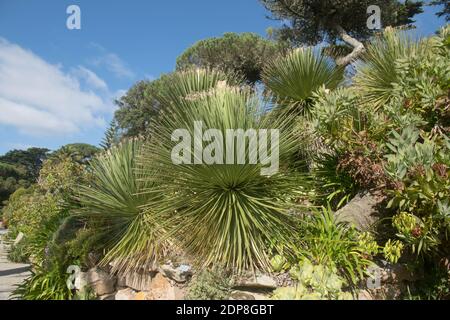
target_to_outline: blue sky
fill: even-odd
[[[267,13],[258,0],[146,0],[113,1],[101,0],[66,1],[62,0],[0,0],[0,154],[15,148],[20,149],[35,146],[55,149],[67,143],[82,142],[98,145],[114,111],[113,99],[120,95],[138,80],[157,78],[161,73],[170,72],[174,68],[176,57],[192,44],[201,39],[221,35],[226,32],[254,32],[264,35],[267,28],[278,24],[266,18]],[[434,15],[435,8],[426,7],[426,13],[416,17],[419,35],[430,35],[445,23]],[[66,7],[76,3],[81,9],[81,30],[67,30],[66,25]]]

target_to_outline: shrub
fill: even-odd
[[[349,280],[349,284],[355,284],[364,277],[366,269],[370,262],[369,258],[377,253],[372,250],[374,241],[361,241],[359,232],[345,223],[337,222],[335,217],[330,208],[327,209],[323,208],[321,212],[316,212],[304,218],[300,223],[300,233],[298,238],[300,242],[297,246],[297,252],[298,260],[302,261],[306,259],[314,264],[335,269],[344,277]]]
[[[114,261],[113,271],[124,273],[150,267],[162,258],[169,246],[169,242],[165,241],[164,220],[160,220],[155,217],[154,210],[151,206],[153,199],[161,198],[160,194],[155,196],[148,191],[154,186],[152,182],[143,181],[143,176],[136,163],[142,143],[136,140],[130,140],[113,147],[105,153],[92,160],[90,164],[90,169],[92,180],[87,184],[80,186],[79,202],[81,206],[80,215],[87,223],[89,228],[94,232],[90,235],[95,236],[97,248],[107,250],[102,263],[107,264]]]
[[[338,275],[336,268],[330,268],[329,266],[317,265],[312,264],[308,259],[304,259],[290,271],[291,276],[296,282],[295,287],[284,287],[276,289],[273,294],[272,299],[279,300],[349,300],[353,298],[351,293],[342,291],[346,283],[344,279]]]
[[[231,293],[232,279],[229,273],[220,268],[216,268],[212,270],[203,270],[195,277],[193,279],[188,290],[186,297],[187,300],[227,300]]]
[[[300,48],[294,50],[285,57],[281,57],[267,64],[264,69],[262,74],[263,82],[274,96],[275,101],[280,104],[280,108],[289,113],[291,112],[295,115],[309,115],[313,106],[312,102],[314,93],[322,87],[329,89],[334,89],[343,81],[343,70],[335,65],[330,59],[310,48]]]
[[[172,233],[179,238],[188,252],[203,266],[214,264],[222,264],[237,271],[249,268],[265,268],[269,267],[268,246],[275,238],[289,240],[292,229],[292,223],[288,213],[288,196],[304,187],[296,176],[290,176],[283,171],[283,160],[291,151],[294,141],[287,132],[281,132],[279,150],[281,164],[279,172],[270,176],[261,175],[262,164],[208,165],[204,164],[190,165],[185,164],[177,165],[172,162],[171,154],[174,143],[171,139],[173,131],[177,129],[185,129],[193,136],[194,121],[203,121],[204,130],[211,128],[217,129],[223,132],[228,129],[264,129],[277,128],[275,123],[270,122],[259,107],[257,98],[244,89],[229,87],[221,82],[217,88],[207,91],[186,94],[184,99],[176,98],[168,106],[160,124],[155,128],[154,139],[144,146],[141,161],[142,165],[148,172],[147,180],[162,187],[148,191],[157,195],[164,194],[164,198],[153,206],[156,211],[172,217],[174,229]],[[207,71],[198,70],[180,74],[180,79],[174,82],[170,90],[176,92],[186,88],[194,87],[196,83],[210,82],[211,74]],[[183,155],[191,159],[196,156],[190,151]],[[248,149],[245,155],[247,160],[249,156]],[[234,163],[237,163],[235,151]]]

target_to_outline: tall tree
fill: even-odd
[[[201,68],[212,68],[221,69],[222,71],[235,73],[243,77],[248,84],[254,84],[261,80],[261,72],[266,62],[270,60],[287,49],[287,44],[266,39],[254,33],[244,33],[240,34],[232,33],[225,33],[223,37],[218,37],[202,40],[196,43],[177,58],[177,69],[180,70],[194,66]]]
[[[422,1],[375,0],[260,0],[265,7],[271,12],[273,18],[284,22],[283,26],[276,32],[277,37],[283,40],[289,41],[295,45],[315,45],[324,41],[335,44],[339,38],[352,48],[351,52],[335,61],[340,65],[347,65],[359,57],[365,50],[363,42],[373,34],[373,30],[368,29],[367,22],[369,15],[367,11],[369,6],[376,5],[381,9],[381,20],[383,26],[399,26],[413,23],[412,17],[416,14],[422,12]]]
[[[100,147],[105,150],[107,150],[118,143],[119,142],[118,129],[115,119],[113,119],[110,123],[109,127],[105,133],[105,135],[100,144]]]
[[[93,158],[96,153],[100,151],[100,149],[92,145],[83,143],[75,143],[69,144],[63,146],[59,149],[50,154],[49,158],[55,159],[56,158],[62,159],[67,158],[71,158],[75,162],[82,164],[86,163]]]
[[[125,95],[115,101],[115,102],[119,109],[115,112],[115,120],[117,123],[118,128],[122,130],[124,135],[131,137],[140,135],[146,132],[150,123],[150,121],[158,115],[160,108],[160,104],[157,98],[158,92],[160,92],[162,88],[170,84],[170,75],[164,75],[160,78],[151,82],[147,80],[137,82]]]
[[[26,150],[13,150],[8,152],[4,155],[0,157],[0,162],[6,163],[14,165],[20,165],[25,167],[27,171],[27,175],[30,180],[34,180],[38,177],[40,168],[41,168],[43,162],[46,158],[49,150],[44,148],[30,148]]]

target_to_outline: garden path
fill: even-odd
[[[7,248],[8,244],[3,241],[4,236],[8,231],[0,227],[0,300],[8,300],[12,292],[13,292],[17,285],[21,283],[24,279],[28,277],[30,273],[28,264],[23,264],[10,262],[7,258]]]

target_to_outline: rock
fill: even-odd
[[[377,264],[374,263],[369,270],[372,275],[376,277],[379,277],[379,281],[381,285],[387,284],[400,283],[405,281],[412,282],[418,280],[420,277],[408,268],[407,264],[396,263],[398,264],[390,264],[385,261],[382,261]]]
[[[130,288],[126,288],[126,289],[119,290],[115,295],[115,300],[134,300],[135,296],[136,296],[136,292]]]
[[[413,272],[409,269],[408,268],[406,264],[398,264],[398,263],[391,266],[391,277],[393,282],[401,282],[405,281],[412,282],[418,280],[418,275]]]
[[[142,292],[138,292],[134,297],[134,300],[149,300],[147,299],[148,297],[148,292],[146,292],[140,291]]]
[[[77,272],[75,275],[74,285],[75,289],[79,291],[83,291],[87,285],[88,283],[87,273],[85,272]]]
[[[87,256],[88,259],[87,260],[88,266],[92,268],[96,266],[99,262],[101,258],[99,254],[93,252],[89,252]]]
[[[338,222],[346,222],[352,224],[359,230],[363,231],[367,230],[370,226],[374,224],[380,215],[379,209],[379,205],[385,200],[384,196],[368,192],[356,195],[346,206],[335,212],[336,217]]]
[[[374,300],[374,299],[369,291],[370,290],[361,290],[358,294],[358,300]]]
[[[122,275],[118,275],[117,277],[117,281],[116,286],[121,289],[125,288],[127,287],[126,282],[126,277]]]
[[[406,292],[406,287],[403,285],[398,283],[396,284],[386,284],[382,286],[378,289],[371,289],[367,290],[370,295],[372,298],[372,300],[397,300],[402,298],[404,292]]]
[[[130,273],[125,276],[125,286],[133,289],[136,291],[148,291],[152,281],[152,278],[150,273]],[[120,284],[123,284],[123,280],[122,278],[122,283]]]
[[[169,280],[160,273],[158,273],[153,279],[147,297],[148,300],[182,300],[184,297],[184,292],[182,289],[172,285]]]
[[[241,287],[250,288],[271,289],[276,289],[277,287],[277,280],[268,275],[260,274],[262,275],[250,276],[245,276],[238,279],[235,283],[234,287],[237,288],[243,288]]]
[[[178,283],[184,283],[188,281],[192,276],[192,270],[191,266],[184,264],[182,264],[177,267],[175,267],[171,264],[165,264],[161,266],[160,266],[159,270],[164,276],[177,282]]]
[[[232,292],[230,296],[230,300],[269,300],[268,296],[259,293],[244,291],[242,291],[236,290]]]
[[[16,246],[23,240],[25,235],[23,234],[25,233],[20,232],[19,233],[13,243],[14,246]]]
[[[104,271],[98,268],[91,268],[87,273],[87,285],[92,288],[97,296],[100,296],[112,293],[115,291],[116,277],[110,275]]]
[[[108,294],[100,296],[98,299],[101,300],[115,300],[116,293],[111,293],[113,294]]]

